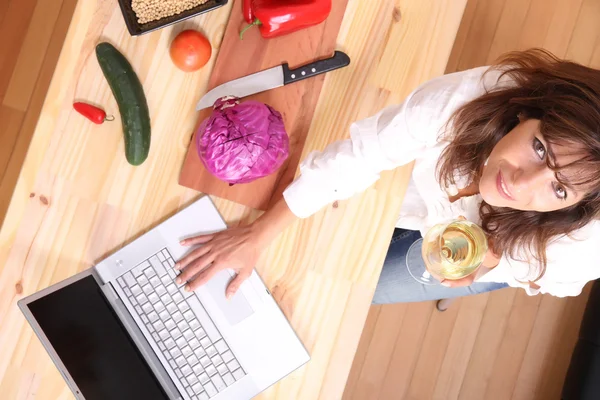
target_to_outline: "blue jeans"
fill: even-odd
[[[410,274],[406,265],[406,257],[408,250],[412,243],[421,238],[420,232],[401,229],[395,229],[373,299],[373,304],[383,304],[405,302],[416,302],[458,297],[482,293],[507,287],[507,283],[474,283],[467,287],[450,288],[440,285],[424,285],[414,279]],[[424,263],[423,259],[419,260]]]

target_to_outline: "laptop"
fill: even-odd
[[[264,284],[255,272],[242,284],[237,294],[228,301],[225,296],[225,288],[234,275],[230,270],[221,271],[210,282],[191,293],[183,291],[183,285],[176,285],[174,263],[191,250],[178,244],[182,238],[226,229],[226,225],[209,197],[205,196],[106,258],[91,268],[23,299],[17,303],[77,399],[172,399],[201,400],[250,399],[309,361],[309,355]]]

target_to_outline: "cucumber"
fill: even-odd
[[[151,139],[151,126],[148,106],[142,85],[132,67],[125,57],[110,43],[103,42],[96,45],[96,55],[104,75],[107,80],[118,105],[121,117],[124,137],[126,158],[129,163],[136,166],[142,164],[148,156]]]

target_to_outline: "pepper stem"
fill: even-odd
[[[248,25],[241,31],[239,35],[241,40],[243,40],[243,34],[249,29],[255,26],[263,25],[262,24],[262,23],[257,17],[252,23]]]

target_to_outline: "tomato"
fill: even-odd
[[[207,38],[200,32],[193,30],[184,30],[178,34],[172,42],[170,48],[170,56],[175,66],[186,72],[192,72],[197,70],[204,66],[210,59],[212,51],[211,45]]]

